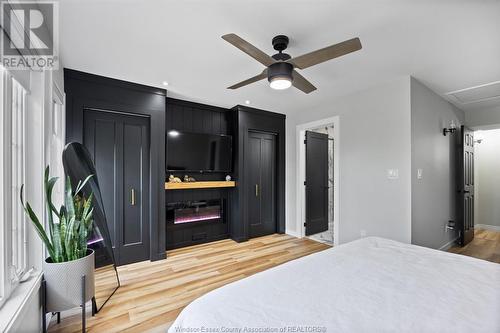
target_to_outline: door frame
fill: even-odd
[[[333,216],[334,234],[334,245],[339,245],[340,215],[340,165],[339,161],[340,135],[340,120],[338,116],[327,118],[302,124],[296,126],[296,177],[296,209],[298,237],[305,237],[305,188],[304,184],[305,178],[305,132],[322,126],[334,125],[334,143],[333,147],[334,151],[334,184],[333,188],[334,202],[334,212]]]

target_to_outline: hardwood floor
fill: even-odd
[[[183,308],[193,300],[216,288],[294,259],[329,248],[330,246],[305,238],[299,239],[286,235],[277,234],[249,240],[243,243],[237,243],[231,240],[225,240],[167,252],[167,259],[154,262],[142,262],[119,267],[120,280],[122,285],[102,310],[94,318],[88,316],[87,332],[165,332]],[[81,328],[80,313],[74,310],[71,316],[63,312],[61,322],[57,325],[53,319],[48,332],[79,332]]]
[[[452,247],[447,251],[451,252],[486,260],[494,262],[500,264],[500,232],[497,232],[489,230],[475,230],[474,239],[470,243],[463,247],[457,246]]]

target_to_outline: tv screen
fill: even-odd
[[[227,135],[222,135],[204,134],[183,132],[172,130],[167,133],[166,146],[167,165],[166,166],[167,172],[177,172],[181,171],[192,172],[231,172],[232,148],[232,137]]]

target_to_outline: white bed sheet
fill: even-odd
[[[375,237],[368,237],[295,260],[217,289],[195,300],[184,309],[169,330],[170,333],[195,332],[390,332],[500,332],[500,265],[486,261]]]

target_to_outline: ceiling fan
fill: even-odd
[[[279,52],[270,56],[246,41],[234,33],[230,33],[222,36],[222,38],[267,67],[260,74],[231,86],[227,89],[236,89],[261,80],[267,78],[271,88],[281,90],[286,89],[293,85],[293,86],[307,94],[317,89],[316,87],[295,70],[298,69],[304,69],[318,64],[350,53],[361,49],[362,47],[359,38],[355,38],[314,51],[294,58],[283,52],[287,47],[290,39],[284,35],[275,36],[272,40],[273,48]]]

